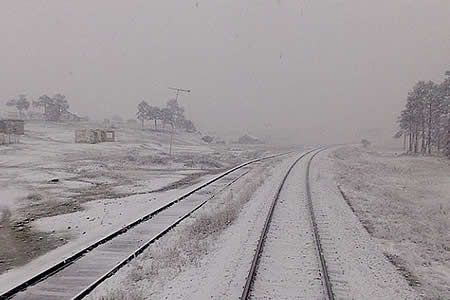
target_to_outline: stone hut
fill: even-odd
[[[105,142],[114,142],[115,140],[115,132],[114,130],[104,129],[79,129],[75,131],[75,142],[78,143],[86,143],[93,144]]]

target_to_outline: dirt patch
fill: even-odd
[[[107,183],[94,183],[91,187],[87,188],[74,189],[70,189],[70,192],[76,194],[70,198],[80,203],[83,203],[96,200],[103,199],[111,199],[127,197],[136,194],[134,193],[119,193],[114,191],[114,188],[118,186],[120,183],[115,184]]]
[[[120,185],[124,185],[123,181],[112,184],[110,183],[94,183],[90,188],[71,189],[70,191],[76,195],[70,198],[77,201],[80,203],[102,199],[114,199],[123,198],[136,195],[142,195],[163,192],[188,187],[193,185],[199,183],[204,176],[217,174],[224,171],[223,169],[214,169],[210,170],[189,174],[178,180],[163,187],[147,191],[131,192],[117,192],[114,188]]]
[[[15,218],[19,223],[22,222],[27,223],[31,220],[32,221],[40,218],[53,216],[75,212],[83,209],[79,201],[73,201],[73,199],[57,199],[52,197],[44,188],[42,191],[36,191],[31,193],[22,199],[21,202],[22,203],[21,208],[17,209],[17,213],[15,214]]]
[[[33,230],[29,224],[33,219],[26,219],[19,221],[11,219],[11,212],[5,208],[1,213],[0,228],[0,274],[16,266],[24,265],[25,264],[35,257],[41,255],[66,243],[66,238],[49,233],[40,232]]]

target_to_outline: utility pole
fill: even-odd
[[[179,93],[181,92],[190,93],[191,91],[192,90],[188,90],[179,88],[169,87],[168,89],[177,91],[176,92],[176,100],[178,100]]]
[[[170,87],[168,89],[176,91],[176,96],[175,100],[178,101],[178,97],[180,93],[180,92],[189,93],[192,91],[190,90],[178,88]],[[172,147],[173,143],[174,127],[175,127],[173,123],[172,130],[170,137],[169,155],[172,156]]]

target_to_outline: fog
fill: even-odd
[[[189,95],[182,95],[179,102],[201,130],[222,133],[245,132],[297,143],[331,143],[358,140],[362,131],[379,128],[389,137],[395,132],[396,118],[403,106],[407,92],[417,80],[440,80],[449,68],[450,56],[450,0],[341,0],[289,1],[285,0],[245,1],[182,0],[146,1],[16,1],[3,1],[0,13],[1,66],[0,73],[0,101],[4,102],[22,92],[32,99],[44,94],[62,93],[66,95],[74,112],[100,119],[119,114],[125,118],[134,118],[137,104],[143,100],[159,106],[175,95],[168,87],[174,86],[193,90]]]

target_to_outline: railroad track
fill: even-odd
[[[9,299],[40,299],[44,300],[59,299],[82,299],[92,292],[95,288],[140,254],[153,243],[166,234],[177,225],[203,206],[214,197],[213,191],[218,189],[220,185],[227,187],[249,172],[248,167],[252,164],[288,154],[283,153],[249,161],[231,169],[217,176],[180,197],[166,204],[115,232],[101,239],[64,260],[57,263],[0,295],[0,300]]]
[[[309,252],[304,250],[304,254],[309,254],[297,259],[296,263],[306,260],[306,256],[316,256],[306,268],[316,268],[320,275],[320,282],[314,291],[321,293],[320,297],[325,299],[334,300],[335,298],[327,267],[315,214],[313,207],[309,177],[311,163],[315,156],[328,148],[318,148],[305,153],[295,160],[286,173],[273,199],[260,236],[257,245],[246,280],[244,288],[240,299],[248,299],[252,297],[254,292],[257,292],[255,286],[255,280],[257,276],[264,277],[264,272],[268,278],[264,283],[258,287],[266,289],[270,296],[275,298],[285,298],[287,295],[270,295],[274,290],[270,291],[271,288],[264,285],[271,285],[274,281],[288,279],[293,274],[292,270],[285,271],[284,278],[277,278],[273,273],[279,272],[276,267],[272,268],[276,264],[280,267],[285,269],[295,269],[295,266],[289,265],[279,266],[279,261],[288,259],[285,257],[270,257],[271,253],[266,255],[267,256],[265,268],[269,269],[271,273],[267,273],[265,269],[261,271],[261,276],[258,272],[263,254],[265,250],[265,246],[273,219],[274,212],[279,204],[281,193],[287,188],[286,183],[297,164],[310,154],[306,165],[305,184],[305,192],[306,201],[295,204],[303,205],[299,211],[305,211],[304,219],[306,223],[296,226],[304,231],[306,227],[310,226],[310,233],[304,234],[304,239],[313,239]],[[271,242],[271,246],[283,242],[283,233],[276,236]],[[283,231],[287,230],[285,220],[277,220],[279,224],[277,224]],[[285,234],[288,237],[284,240],[289,247],[293,242],[290,236]],[[297,269],[298,273],[303,273],[308,272],[303,265]],[[303,218],[296,216],[292,216],[293,222],[300,222]],[[307,285],[313,286],[316,278],[312,278]],[[296,248],[292,256],[299,256],[299,252]],[[311,272],[310,277],[315,277],[317,272]],[[300,282],[294,282],[291,286],[298,286]],[[305,244],[309,243],[304,240],[300,242]],[[285,276],[288,272],[291,272],[289,276]],[[282,288],[289,288],[288,284]],[[283,250],[283,245],[278,248]],[[291,263],[293,257],[289,257]],[[284,191],[285,198],[287,191]],[[276,283],[283,285],[283,282]],[[264,282],[264,278],[259,280]],[[316,294],[313,298],[318,298]],[[288,208],[286,212],[290,213]],[[303,244],[302,247],[307,248]],[[286,201],[290,200],[282,199]]]

